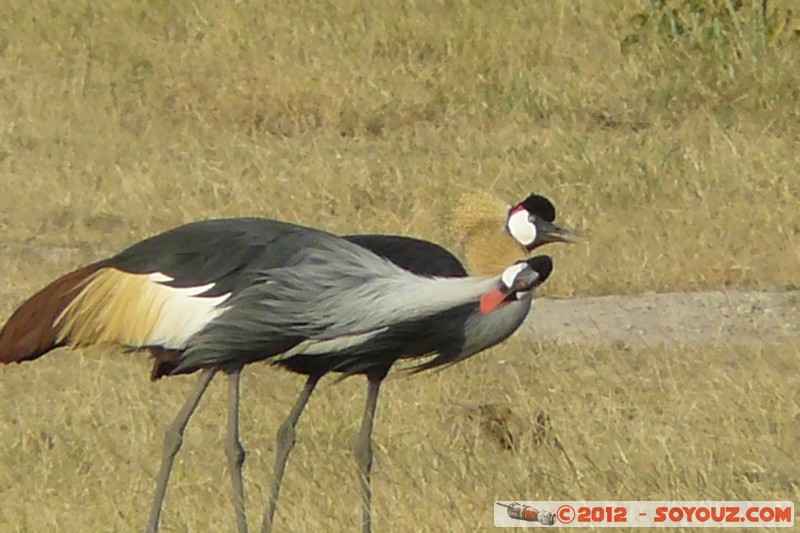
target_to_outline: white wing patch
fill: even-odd
[[[90,278],[80,292],[56,319],[59,341],[68,341],[74,345],[113,343],[134,347],[157,346],[173,349],[182,349],[191,337],[226,310],[222,304],[230,297],[230,293],[214,297],[203,297],[199,296],[213,287],[213,282],[202,286],[178,288],[163,285],[174,278],[158,272],[150,274],[132,274],[108,267],[100,270]]]
[[[154,289],[160,293],[155,299],[163,302],[158,318],[152,330],[148,336],[146,344],[163,346],[167,348],[183,348],[188,340],[192,336],[222,313],[226,309],[220,305],[230,297],[230,293],[214,297],[198,297],[215,286],[213,282],[202,286],[178,288],[161,284],[175,279],[158,272],[149,275]]]
[[[162,283],[169,282],[174,280],[174,278],[159,272],[156,272],[149,274],[149,278],[153,281],[158,283]]]

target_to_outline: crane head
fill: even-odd
[[[567,243],[574,243],[576,239],[576,233],[569,229],[555,224],[556,212],[555,207],[549,199],[541,195],[531,194],[526,199],[512,207],[508,212],[506,223],[506,228],[509,234],[522,246],[529,252],[538,247],[546,244],[558,242]]]
[[[464,195],[457,201],[449,222],[449,230],[455,241],[454,252],[463,259],[464,265],[471,275],[494,275],[515,262],[527,258],[535,248],[551,242],[573,242],[575,235],[572,231],[555,224],[556,210],[551,201],[544,196],[532,194],[518,202],[510,204],[492,193],[478,190]]]
[[[518,300],[545,282],[552,272],[553,268],[553,262],[551,257],[546,255],[539,255],[524,261],[520,261],[505,269],[499,279],[499,287],[483,295],[480,301],[480,309],[485,314],[489,314],[499,307],[504,302]]]

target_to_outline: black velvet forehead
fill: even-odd
[[[543,219],[548,222],[554,222],[556,215],[556,210],[552,202],[544,196],[533,194],[517,205],[520,205],[530,213],[535,215]]]
[[[539,273],[539,277],[535,285],[540,285],[545,282],[552,272],[554,265],[551,257],[546,255],[539,255],[527,260],[528,265],[535,271]]]

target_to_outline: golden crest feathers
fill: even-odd
[[[454,252],[463,260],[470,275],[495,275],[501,272],[512,263],[527,258],[528,253],[507,231],[505,225],[510,205],[494,194],[484,191],[472,191],[461,196],[449,221],[449,233],[457,238]]]

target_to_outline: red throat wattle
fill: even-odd
[[[504,300],[506,298],[506,294],[501,289],[496,289],[483,295],[480,300],[480,309],[483,314],[489,314],[495,310]]]

